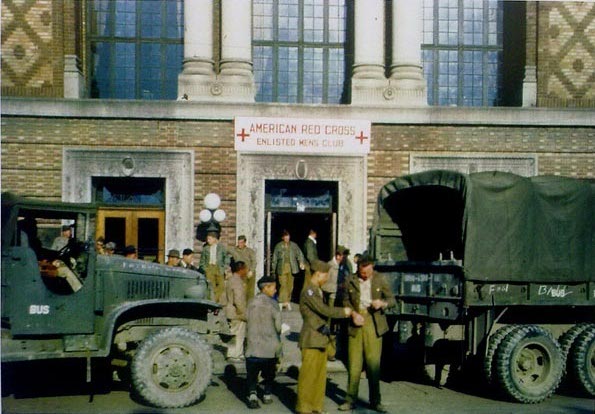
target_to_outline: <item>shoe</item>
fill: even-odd
[[[249,409],[256,409],[260,408],[260,403],[259,405],[258,399],[256,394],[250,394],[247,405]]]
[[[263,403],[265,404],[269,404],[273,403],[273,399],[271,394],[267,394],[263,395]]]
[[[279,310],[282,311],[284,307],[284,304],[283,303],[279,303]]]
[[[371,406],[372,410],[373,410],[380,413],[387,413],[388,411],[386,407],[383,404],[379,403],[375,405],[373,405]]]
[[[355,409],[355,404],[348,402],[344,402],[344,403],[338,406],[338,410],[341,411],[350,411],[354,409]]]
[[[290,303],[287,303],[287,310],[290,311],[292,310],[291,305]]]

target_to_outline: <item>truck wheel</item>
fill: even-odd
[[[507,325],[500,328],[488,339],[486,347],[486,352],[485,357],[483,363],[483,369],[484,377],[488,384],[493,384],[494,362],[494,356],[498,347],[504,338],[511,332],[516,329],[521,327],[518,325]]]
[[[560,337],[558,340],[563,355],[566,359],[569,353],[569,352],[577,337],[591,325],[587,323],[582,323],[573,326]]]
[[[496,352],[495,379],[500,388],[507,397],[522,403],[537,403],[549,397],[555,391],[559,384],[563,373],[564,363],[559,346],[548,331],[537,325],[528,325],[512,331],[504,339]]]
[[[569,366],[568,372],[584,392],[591,396],[595,396],[595,329],[592,324],[580,334],[576,339],[570,351]]]
[[[133,389],[140,397],[153,406],[167,408],[176,408],[188,406],[196,402],[204,393],[211,380],[212,370],[212,362],[209,346],[195,333],[179,327],[173,327],[157,331],[149,335],[139,346],[132,362],[131,371]]]

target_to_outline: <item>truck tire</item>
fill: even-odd
[[[564,362],[559,345],[548,331],[537,325],[527,325],[514,330],[506,336],[496,351],[495,379],[497,384],[505,396],[513,400],[524,403],[538,403],[552,395],[559,385],[564,368]]]
[[[569,352],[577,337],[586,329],[591,325],[587,323],[581,323],[571,327],[568,331],[561,335],[558,341],[560,345],[563,356],[567,359]]]
[[[521,327],[518,325],[507,325],[500,328],[488,339],[486,347],[486,352],[483,363],[483,373],[485,379],[488,384],[493,384],[494,364],[494,356],[496,352],[498,347],[504,338],[511,332],[516,329]]]
[[[572,347],[571,347],[568,361],[569,365],[568,369],[568,373],[574,380],[579,387],[583,391],[588,395],[595,396],[595,327],[592,325],[587,327],[576,339]]]
[[[205,391],[211,380],[213,365],[210,353],[210,348],[197,333],[178,327],[172,327],[153,332],[143,341],[138,348],[131,365],[131,376],[133,389],[139,397],[149,404],[160,408],[178,408],[188,406],[198,401]]]

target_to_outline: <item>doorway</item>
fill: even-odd
[[[115,253],[123,255],[125,247],[131,245],[136,247],[138,259],[163,263],[165,256],[165,180],[161,178],[139,177],[93,177],[92,182],[94,193],[94,201],[102,206],[98,211],[97,228],[97,237],[103,237],[106,242],[112,242],[117,243]]]
[[[163,210],[130,209],[124,208],[116,209],[100,208],[98,212],[97,227],[97,237],[103,237],[106,242],[116,242],[116,254],[123,254],[125,246],[132,245],[136,247],[138,258],[147,261],[156,261],[160,263],[164,263],[164,255],[165,214]]]
[[[338,183],[333,181],[284,180],[265,180],[265,207],[266,211],[265,228],[265,272],[271,275],[271,265],[272,255],[275,245],[280,241],[283,231],[287,230],[291,236],[291,241],[295,242],[302,250],[310,229],[314,229],[317,233],[317,241],[318,253],[320,260],[327,261],[332,258],[337,242]],[[296,280],[296,285],[302,282]]]

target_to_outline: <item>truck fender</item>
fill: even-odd
[[[175,299],[171,300],[163,299],[148,299],[131,302],[125,302],[113,309],[107,319],[103,329],[102,344],[100,351],[100,356],[108,356],[114,339],[114,334],[117,327],[126,322],[137,319],[161,316],[177,317],[193,319],[207,320],[209,312],[218,314],[222,307],[217,303],[209,300],[199,299]]]

